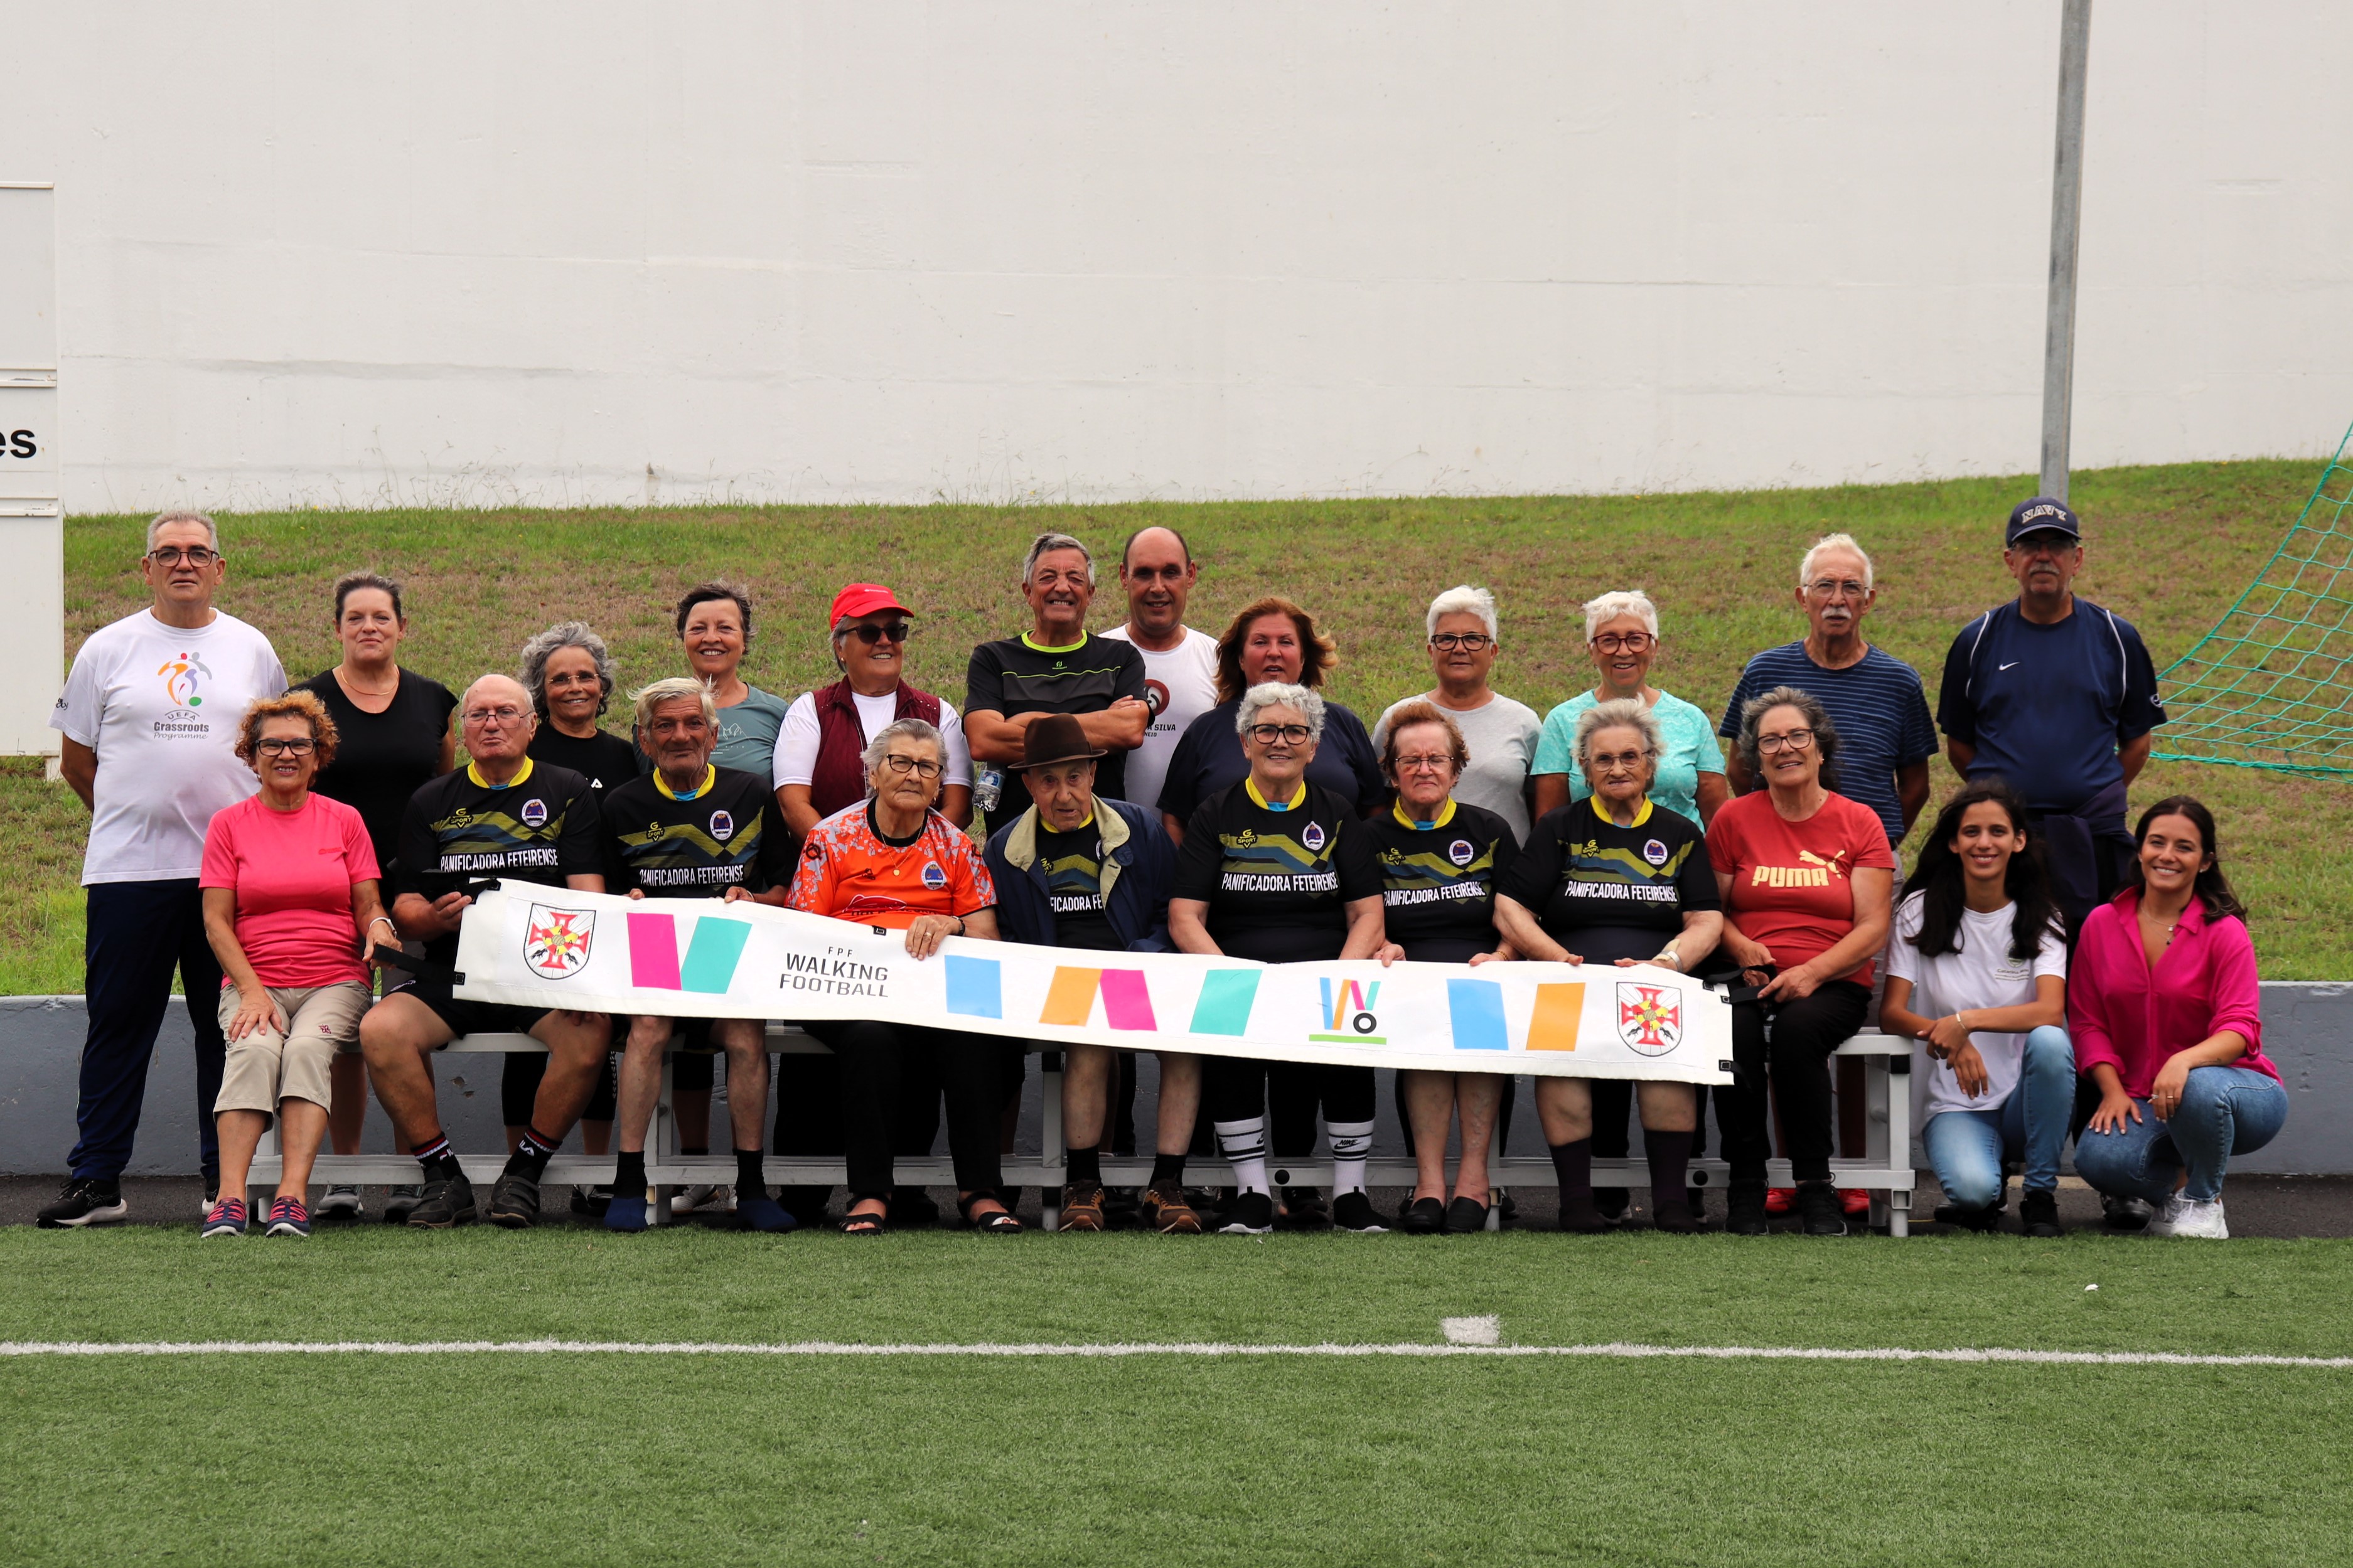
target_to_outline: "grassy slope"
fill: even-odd
[[[29,1564],[164,1555],[179,1562],[881,1562],[1816,1563],[2318,1562],[2340,1553],[2353,1515],[2340,1424],[2345,1373],[2330,1372],[1669,1363],[933,1362],[342,1358],[317,1362],[0,1362],[10,1558]],[[10,1337],[582,1337],[724,1339],[1434,1341],[1440,1314],[1498,1310],[1511,1340],[2343,1351],[2353,1247],[2261,1242],[2212,1250],[2082,1237],[2049,1246],[1942,1237],[1852,1246],[1504,1235],[1442,1246],[1327,1236],[1274,1244],[906,1235],[876,1245],[815,1237],[772,1243],[691,1230],[620,1243],[565,1234],[327,1235],[309,1247],[206,1245],[157,1230],[71,1237],[0,1230],[0,1317]],[[1168,1289],[1170,1246],[1187,1253],[1183,1291]]]
[[[1461,580],[1492,584],[1502,598],[1507,649],[1498,687],[1542,709],[1589,683],[1577,605],[1607,586],[1644,585],[1662,603],[1668,643],[1658,678],[1668,689],[1716,710],[1747,655],[1803,629],[1786,595],[1803,544],[1832,528],[1855,532],[1878,556],[1883,587],[1873,636],[1936,682],[1956,628],[2011,588],[1998,558],[1999,522],[2026,480],[1985,480],[1873,488],[1688,495],[1045,508],[789,509],[666,512],[312,513],[235,519],[228,527],[233,574],[223,603],[268,631],[298,677],[331,663],[324,587],[339,571],[374,564],[407,583],[415,633],[406,662],[456,685],[484,669],[511,668],[519,641],[555,617],[583,616],[611,637],[632,685],[676,664],[665,606],[684,584],[715,574],[747,580],[760,600],[760,638],[748,669],[756,684],[789,694],[825,678],[824,608],[842,581],[881,576],[924,612],[911,663],[918,683],[960,700],[968,647],[1018,626],[1012,584],[1022,547],[1039,528],[1063,528],[1110,550],[1133,527],[1161,521],[1185,528],[1206,568],[1192,620],[1210,627],[1259,592],[1284,591],[1317,610],[1342,647],[1335,693],[1367,714],[1427,683],[1419,635],[1422,607],[1434,591]],[[2097,471],[2076,476],[2075,498],[2094,529],[2084,591],[2138,623],[2161,665],[2188,647],[2258,568],[2309,489],[2307,464],[2255,462]],[[2274,978],[2339,978],[2348,920],[2340,888],[2353,861],[2353,796],[2341,785],[2215,767],[2158,763],[2144,776],[2137,800],[2187,788],[2218,806],[2233,870],[2256,908],[2257,942]],[[75,990],[79,987],[79,805],[19,766],[0,775],[0,993]],[[67,527],[69,641],[138,606],[138,519],[76,518]],[[1097,624],[1117,618],[1113,590]]]

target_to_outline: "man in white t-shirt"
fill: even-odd
[[[1462,733],[1470,759],[1453,792],[1457,799],[1501,816],[1523,845],[1528,840],[1532,822],[1528,779],[1542,721],[1530,707],[1495,692],[1488,682],[1500,652],[1499,624],[1494,596],[1488,589],[1464,584],[1450,589],[1434,599],[1426,615],[1427,647],[1437,684],[1429,691],[1390,705],[1371,731],[1375,752],[1384,752],[1390,714],[1408,701],[1428,700],[1447,713]]]
[[[1118,573],[1130,609],[1125,623],[1101,635],[1134,644],[1145,656],[1149,718],[1144,741],[1126,763],[1126,799],[1149,806],[1156,805],[1177,741],[1195,718],[1217,705],[1217,639],[1183,624],[1190,594],[1198,580],[1198,567],[1182,535],[1171,528],[1153,525],[1129,536]]]
[[[243,713],[252,700],[286,690],[284,668],[263,634],[212,605],[226,569],[215,522],[199,511],[167,511],[150,523],[141,569],[154,603],[95,632],[78,651],[50,723],[62,733],[61,773],[93,815],[85,857],[87,1036],[81,1061],[77,1141],[61,1199],[38,1213],[42,1227],[111,1223],[126,1216],[119,1179],[131,1160],[152,1055],[177,971],[195,1037],[197,1109],[207,1208],[219,1170],[212,1105],[221,1088],[225,1048],[215,1005],[223,976],[205,934],[198,882],[206,833],[215,812],[258,793],[259,779],[233,751]]]

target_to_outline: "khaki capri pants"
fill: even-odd
[[[268,988],[268,995],[290,1024],[284,1035],[268,1025],[239,1040],[227,1040],[223,1081],[214,1111],[252,1110],[274,1117],[282,1099],[297,1099],[332,1109],[331,1067],[337,1053],[359,1051],[359,1026],[373,999],[366,985],[348,982],[319,987]],[[225,1032],[238,1009],[240,993],[231,984],[221,990],[216,1015]]]

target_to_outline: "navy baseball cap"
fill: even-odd
[[[2020,503],[2010,515],[2005,534],[2005,547],[2015,544],[2021,536],[2041,531],[2057,531],[2080,541],[2082,532],[2078,518],[2063,501],[2045,496],[2036,496]]]

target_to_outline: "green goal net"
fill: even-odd
[[[2158,731],[2158,757],[2316,775],[2353,776],[2353,428],[2349,430],[2302,510],[2255,580],[2209,632],[2160,675],[2169,721]]]

